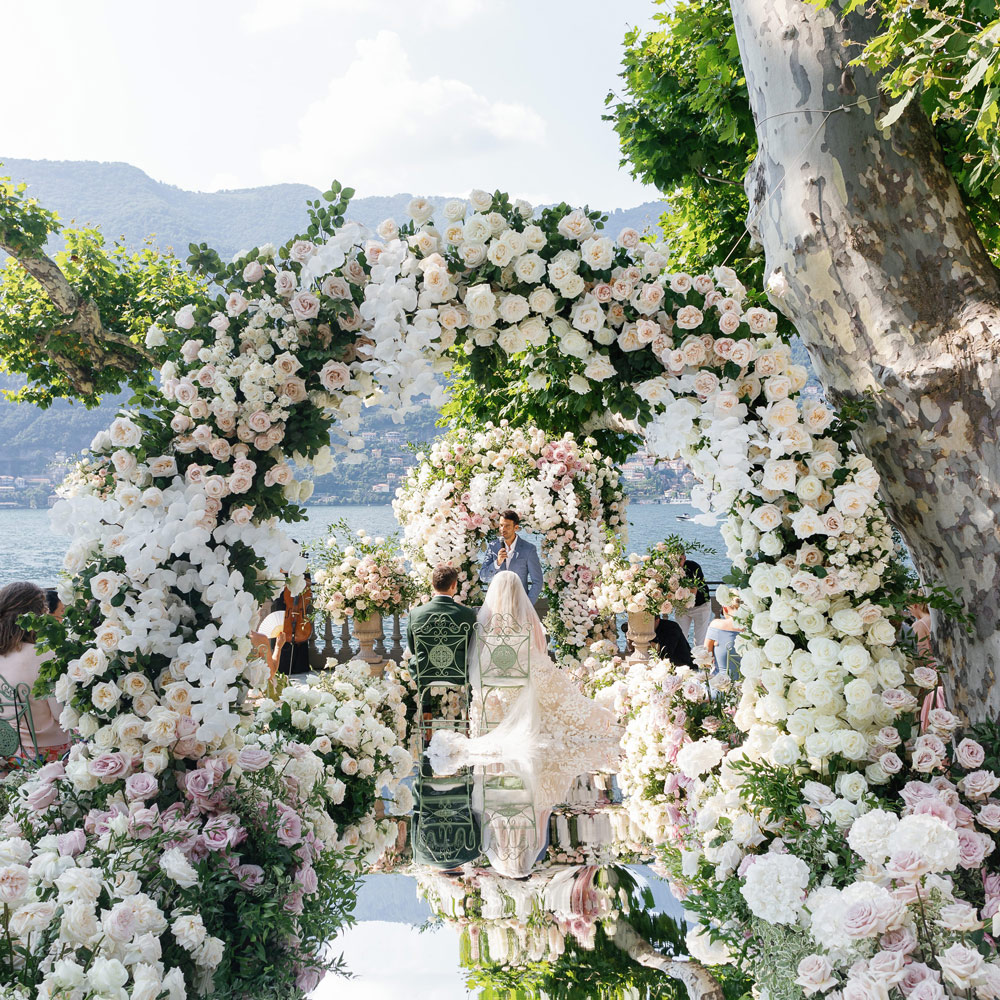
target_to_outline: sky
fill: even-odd
[[[167,3],[106,0],[0,0],[4,36],[4,79],[25,83],[22,100],[8,100],[0,129],[0,157],[118,161],[134,164],[157,180],[191,190],[205,191],[299,181],[325,188],[334,177],[363,195],[398,194],[461,195],[476,187],[505,190],[538,203],[561,200],[626,208],[658,197],[619,168],[617,136],[601,117],[606,93],[617,86],[623,35],[629,26],[652,26],[653,0],[171,0]]]

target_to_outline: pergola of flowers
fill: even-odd
[[[435,564],[448,561],[459,570],[459,598],[477,605],[483,593],[478,574],[483,551],[498,529],[498,514],[508,508],[518,512],[523,530],[540,535],[549,633],[567,654],[576,656],[592,636],[596,622],[587,603],[608,552],[620,550],[626,530],[625,498],[616,466],[596,449],[593,439],[578,440],[568,433],[556,439],[533,427],[513,428],[503,422],[474,431],[460,428],[432,444],[397,492],[392,508],[404,529],[403,547],[418,575],[427,580]]]
[[[316,747],[275,735],[268,763],[252,752],[249,691],[265,679],[247,639],[256,606],[288,580],[297,587],[304,564],[278,527],[310,489],[295,481],[291,462],[329,467],[331,422],[346,461],[360,456],[357,416],[365,402],[385,401],[400,415],[453,359],[508,372],[519,418],[541,413],[597,428],[631,428],[657,455],[686,457],[725,526],[747,628],[740,642],[744,676],[725,741],[693,728],[674,735],[675,808],[696,818],[679,833],[671,818],[657,838],[676,885],[702,923],[690,946],[705,963],[739,960],[772,995],[916,996],[929,1000],[962,990],[986,1000],[1000,996],[995,943],[980,933],[1000,902],[992,858],[1000,825],[996,748],[987,738],[952,740],[959,721],[943,708],[918,719],[919,696],[938,682],[931,665],[915,666],[891,623],[900,595],[875,470],[851,445],[851,422],[801,392],[807,376],[777,335],[775,314],[753,305],[731,269],[693,276],[666,272],[666,255],[631,232],[604,237],[598,214],[561,205],[536,214],[504,195],[476,192],[443,207],[439,226],[428,203],[416,200],[407,226],[383,225],[377,239],[342,222],[342,208],[312,207],[309,232],[279,249],[259,247],[228,266],[203,253],[195,255],[224,293],[204,296],[151,329],[146,343],[162,357],[160,389],[149,389],[146,411],[117,419],[72,483],[61,516],[73,533],[64,623],[42,629],[55,653],[43,679],[67,706],[63,722],[86,736],[66,761],[30,777],[2,821],[0,880],[6,923],[28,956],[0,955],[7,981],[71,990],[84,952],[99,989],[198,994],[245,981],[227,941],[198,927],[198,900],[239,897],[240,875],[212,860],[236,828],[253,832],[280,877],[283,923],[268,928],[288,946],[287,977],[305,988],[315,975],[315,941],[342,885],[324,802],[339,793],[322,755],[369,737],[392,749],[383,724],[316,733]],[[292,758],[315,780],[292,790],[275,768]],[[133,877],[90,879],[92,864]],[[264,801],[270,826],[250,819]]]

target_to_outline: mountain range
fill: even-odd
[[[98,225],[108,239],[121,237],[129,246],[138,246],[150,235],[161,248],[173,247],[178,256],[187,257],[187,244],[205,242],[227,260],[238,251],[266,242],[280,243],[306,228],[306,201],[320,197],[320,190],[305,184],[281,184],[255,188],[208,193],[188,191],[154,180],[138,168],[118,162],[26,160],[0,157],[0,175],[28,183],[28,192],[46,207],[57,212],[64,223],[80,226]],[[352,201],[347,217],[373,228],[387,217],[406,222],[405,208],[413,194],[401,193],[389,196],[356,197]],[[666,206],[664,202],[648,202],[630,209],[616,209],[595,205],[610,214],[606,227],[612,235],[628,226],[642,231],[655,226]],[[441,204],[446,196],[430,197],[431,202]]]
[[[148,238],[161,249],[173,248],[178,257],[186,257],[188,244],[206,242],[227,259],[239,251],[268,241],[280,243],[306,228],[306,201],[320,197],[318,189],[302,184],[285,184],[210,193],[192,192],[154,180],[137,167],[118,162],[32,160],[0,157],[0,175],[28,184],[28,193],[49,209],[56,211],[65,225],[98,226],[108,240],[121,239],[127,246],[138,247]],[[88,446],[94,434],[109,423],[125,397],[106,398],[99,409],[85,411],[79,405],[60,401],[46,411],[0,398],[0,467],[11,465],[3,460],[14,459],[20,472],[41,472],[56,453],[73,454]],[[372,228],[388,217],[403,223],[410,193],[356,198],[351,201],[348,217]],[[641,231],[655,226],[666,205],[662,202],[649,202],[629,209],[603,209],[610,216],[605,228],[613,235],[628,226]],[[14,376],[0,376],[0,389],[16,388],[23,382]],[[380,429],[386,415],[371,413],[367,420]],[[438,205],[446,198],[430,197]]]

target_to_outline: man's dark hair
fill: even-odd
[[[447,592],[458,579],[458,571],[450,564],[442,563],[435,567],[433,571],[431,580],[434,590],[440,592]]]
[[[508,509],[501,512],[500,518],[512,521],[516,525],[520,525],[520,518],[518,513],[512,509]]]

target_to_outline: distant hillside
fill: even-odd
[[[172,247],[177,255],[186,258],[188,243],[206,242],[227,259],[240,250],[270,241],[281,242],[306,227],[305,200],[316,198],[321,192],[305,184],[283,184],[250,189],[209,193],[190,192],[155,180],[129,164],[86,161],[41,161],[0,157],[0,174],[28,183],[28,191],[47,207],[58,212],[64,222],[99,226],[108,238],[124,237],[126,243],[136,247],[147,237],[155,234],[155,243],[162,248]],[[404,222],[406,205],[413,195],[403,193],[390,196],[360,197],[351,202],[350,218],[372,228],[389,216]],[[609,210],[608,230],[615,234],[627,225],[640,230],[655,226],[666,205],[660,202],[649,202],[634,208]],[[444,196],[430,199],[438,204],[445,200]]]

